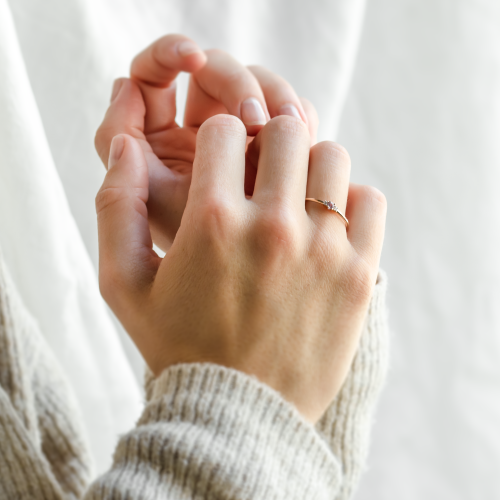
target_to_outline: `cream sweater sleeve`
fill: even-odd
[[[373,416],[377,401],[385,380],[388,364],[389,338],[388,334],[385,299],[387,286],[387,278],[384,272],[380,271],[370,304],[366,320],[360,340],[360,344],[347,378],[340,392],[323,417],[316,425],[316,429],[323,437],[334,454],[340,461],[342,469],[342,485],[334,500],[347,500],[351,498],[357,486],[365,464],[368,452]]]
[[[20,500],[77,499],[93,500],[180,499],[345,499],[350,495],[364,461],[371,415],[384,369],[385,330],[383,308],[383,286],[376,289],[360,348],[350,374],[339,395],[316,428],[305,422],[299,413],[277,393],[251,376],[213,364],[189,364],[172,366],[150,384],[148,403],[136,427],[119,440],[111,469],[89,486],[90,460],[71,391],[36,326],[22,305],[0,262],[0,498]]]
[[[115,498],[141,498],[141,492],[150,491],[151,498],[255,499],[315,499],[346,500],[352,497],[366,459],[373,411],[386,373],[388,344],[385,310],[386,277],[382,271],[377,281],[360,341],[360,345],[347,378],[339,394],[315,428],[306,423],[294,408],[282,399],[280,395],[254,378],[233,370],[210,364],[177,365],[168,369],[156,380],[147,378],[148,405],[136,429],[122,439],[117,449],[113,469],[94,484],[88,499]]]
[[[154,382],[151,398],[136,428],[121,440],[116,450],[113,468],[93,485],[86,499],[93,500],[108,498],[125,499],[147,498],[190,499],[331,499],[340,486],[340,465],[326,444],[313,427],[304,421],[294,407],[283,400],[279,394],[254,378],[237,371],[213,364],[187,364],[170,367]]]
[[[76,402],[71,389],[43,337],[37,325],[24,306],[7,274],[0,251],[0,500],[75,500],[82,497],[92,476],[91,461]]]

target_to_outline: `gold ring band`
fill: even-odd
[[[329,210],[336,212],[343,219],[346,226],[347,229],[349,225],[349,223],[348,219],[345,216],[338,208],[334,203],[330,201],[326,201],[314,198],[307,198],[304,200],[308,201],[312,201],[315,202],[324,206]]]

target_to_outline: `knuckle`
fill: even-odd
[[[303,121],[291,116],[285,115],[280,115],[270,120],[265,127],[266,134],[276,135],[287,142],[306,141],[308,145],[310,140],[308,128]]]
[[[183,35],[174,34],[170,34],[161,37],[153,42],[145,49],[137,55],[135,57],[132,62],[131,69],[132,73],[144,63],[149,53],[155,65],[156,64],[163,66],[167,65],[169,57],[175,47],[180,42],[185,41],[189,41],[191,40]]]
[[[351,162],[350,156],[346,148],[343,146],[335,142],[331,141],[330,140],[330,145],[332,153],[333,154],[337,155],[337,157],[349,163]]]
[[[378,189],[374,187],[370,186],[369,189],[371,199],[379,203],[382,207],[386,207],[387,205],[387,200],[384,194]]]
[[[385,212],[387,208],[387,200],[384,194],[378,189],[372,186],[363,186],[362,190],[363,192],[363,196],[367,202],[379,208],[381,212]]]
[[[162,66],[162,53],[169,53],[165,49],[165,42],[162,38],[154,43],[150,46],[150,50],[151,58],[154,64]],[[140,67],[143,63],[144,57],[144,53],[140,53],[132,60],[131,67],[131,74],[135,75]]]
[[[343,166],[350,168],[351,162],[350,155],[344,147],[339,144],[332,141],[324,141],[317,144],[311,149],[311,153],[316,156],[318,156],[332,164],[336,165]]]
[[[198,220],[200,229],[206,240],[216,241],[221,243],[226,242],[232,237],[237,229],[237,223],[238,219],[234,205],[231,201],[221,197],[211,197],[206,199],[203,203],[197,207],[199,213]]]
[[[198,136],[202,136],[208,135],[211,142],[220,136],[222,131],[223,136],[240,136],[244,133],[246,137],[246,130],[241,120],[233,115],[225,114],[219,114],[209,118],[199,127]]]
[[[151,57],[154,63],[160,66],[163,66],[167,54],[169,54],[169,49],[177,43],[177,40],[171,38],[167,35],[152,43],[150,47],[151,51]],[[136,56],[132,62],[131,68],[135,69],[143,62],[144,54],[145,53],[141,53]]]
[[[215,127],[222,127],[231,130],[235,128],[239,128],[239,131],[245,130],[243,125],[240,119],[232,115],[226,114],[219,114],[209,118],[202,124],[200,128]]]
[[[210,220],[222,221],[222,222],[226,220],[226,216],[231,210],[232,203],[223,197],[213,196],[207,196],[202,205],[199,205],[200,212],[202,218],[206,218]]]
[[[109,207],[114,205],[122,200],[125,196],[123,190],[118,188],[112,187],[102,187],[98,192],[96,196],[95,201],[96,212],[98,215],[106,211]]]
[[[375,282],[375,278],[376,274],[373,266],[369,264],[363,259],[361,257],[357,256],[350,264],[347,269],[347,284],[348,297],[350,298],[351,302],[357,305],[363,305],[369,302]]]
[[[294,259],[298,256],[300,250],[299,237],[298,239],[299,232],[293,216],[282,210],[283,211],[267,214],[260,218],[255,228],[255,235],[254,239],[257,245],[259,253],[273,258],[281,256]]]
[[[263,147],[270,146],[274,149],[278,143],[283,155],[288,155],[288,161],[307,161],[309,156],[311,137],[308,129],[304,122],[295,117],[284,115],[280,115],[270,120],[264,127],[259,134],[258,139]]]
[[[300,120],[294,117],[287,115],[279,115],[271,120],[268,125],[271,130],[299,135],[306,133],[307,129],[304,123]]]

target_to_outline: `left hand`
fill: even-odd
[[[191,178],[197,132],[202,123],[214,115],[228,113],[241,119],[245,125],[248,144],[270,118],[280,115],[294,115],[306,123],[314,144],[318,121],[314,108],[306,99],[299,99],[292,87],[282,78],[261,67],[245,67],[222,50],[201,51],[193,41],[183,35],[168,35],[155,42],[136,57],[131,65],[131,79],[122,78],[116,81],[110,106],[96,136],[96,148],[107,169],[111,142],[114,136],[125,133],[137,139],[146,157],[149,175],[148,215],[153,240],[164,252],[169,249],[177,231],[186,205]],[[175,122],[176,109],[175,100],[176,94],[175,79],[181,70],[191,74],[183,127]],[[247,160],[245,187],[248,195],[252,193],[257,168]],[[262,108],[259,119],[255,104]]]

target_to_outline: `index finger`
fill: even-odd
[[[169,128],[175,125],[176,108],[175,103],[175,90],[174,81],[181,71],[190,73],[201,69],[207,61],[207,57],[194,41],[184,35],[172,34],[160,38],[135,57],[131,65],[131,78],[137,82],[141,89],[146,107],[146,113],[143,133],[148,134]]]
[[[160,88],[168,88],[180,71],[191,72],[199,70],[205,63],[207,59],[204,53],[193,40],[183,35],[177,34],[167,35],[157,40],[136,56],[132,62],[131,67],[131,75],[136,81]]]

